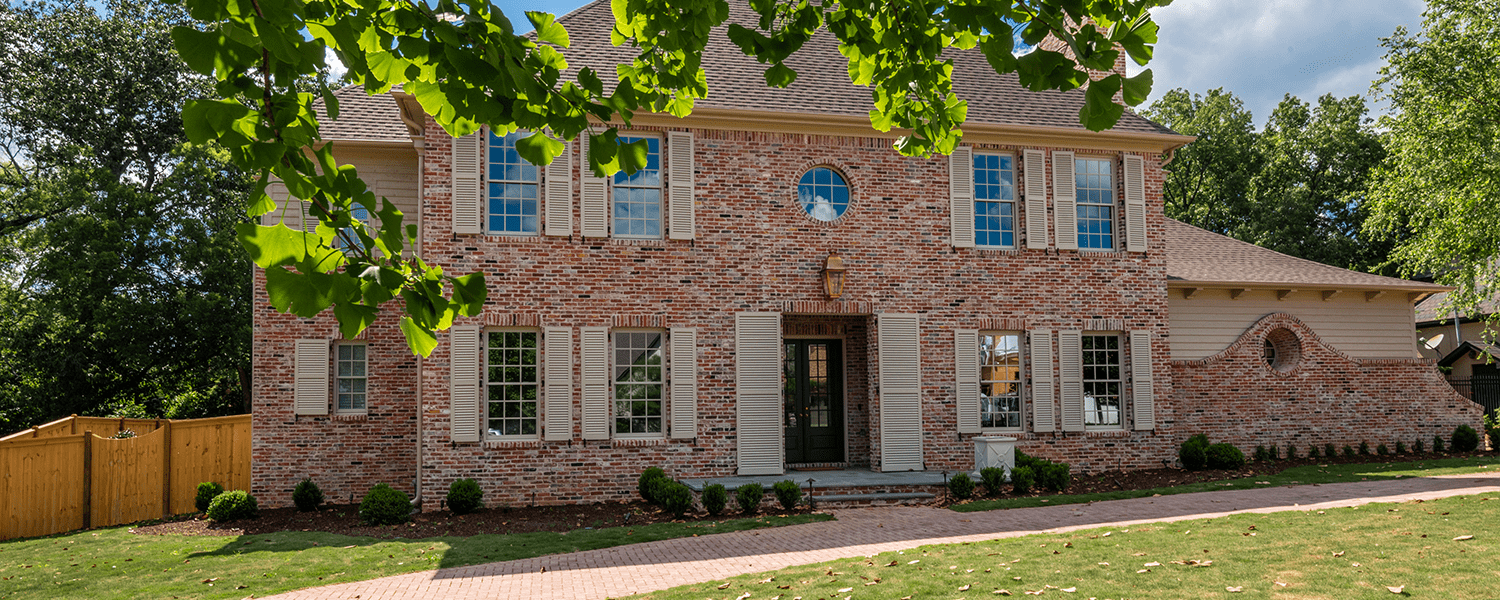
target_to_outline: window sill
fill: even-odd
[[[537,447],[541,447],[543,443],[542,440],[536,438],[518,439],[504,439],[490,438],[483,441],[483,447],[487,449],[529,448]]]

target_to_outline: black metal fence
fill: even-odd
[[[1500,408],[1500,375],[1476,375],[1471,377],[1459,377],[1449,378],[1448,381],[1459,394],[1483,406],[1487,415]]]

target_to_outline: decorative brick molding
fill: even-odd
[[[352,422],[357,421],[366,421],[370,420],[370,416],[366,413],[346,413],[342,414],[338,413],[333,413],[330,418],[333,421]]]
[[[667,327],[667,321],[665,315],[614,315],[611,322],[612,327],[621,328],[655,328],[659,329]]]
[[[542,319],[540,315],[532,313],[522,314],[491,310],[496,307],[487,305],[482,315],[484,325],[492,327],[541,327]]]
[[[540,448],[544,443],[540,440],[484,440],[483,447],[487,449],[507,449],[530,448]]]
[[[977,320],[977,327],[979,330],[1000,331],[1024,331],[1028,330],[1026,317],[1017,317],[1015,318],[982,318]]]
[[[874,306],[872,302],[843,301],[795,300],[783,302],[781,312],[793,314],[863,315],[874,313]]]

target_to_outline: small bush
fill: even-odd
[[[1355,455],[1355,452],[1352,446],[1345,444],[1342,449],[1342,455],[1346,457],[1351,457]]]
[[[1026,454],[1019,449],[1015,449],[1015,465],[1018,467],[1022,466],[1031,467],[1034,471],[1038,470],[1039,466],[1047,462],[1046,460]]]
[[[736,501],[743,513],[750,514],[756,511],[764,496],[765,492],[764,487],[758,483],[747,483],[736,488]]]
[[[1491,450],[1500,450],[1500,409],[1484,415],[1483,422],[1486,436],[1489,441]]]
[[[1324,452],[1322,456],[1330,458],[1337,456],[1334,445],[1330,443],[1326,443],[1323,448]]]
[[[1414,452],[1418,454],[1425,453],[1425,448],[1424,443],[1421,439],[1417,439],[1414,443]]]
[[[1205,451],[1209,444],[1208,438],[1203,434],[1196,434],[1181,444],[1179,451],[1179,458],[1184,468],[1191,470],[1201,470],[1206,466],[1207,462]],[[1018,450],[1017,466],[1023,466],[1019,458],[1020,454]]]
[[[1407,448],[1403,442],[1397,440],[1395,450],[1396,454],[1407,454]]]
[[[802,491],[796,482],[789,480],[784,480],[777,483],[773,486],[773,492],[782,508],[787,511],[794,510],[802,500]]]
[[[1315,445],[1309,445],[1308,450],[1308,458],[1319,458],[1319,448]]]
[[[694,500],[691,489],[684,483],[668,480],[663,483],[659,483],[656,492],[659,503],[664,509],[678,519],[682,518],[692,508]]]
[[[1433,447],[1432,451],[1435,453],[1439,453],[1444,452],[1444,443],[1442,437],[1434,434],[1433,439]]]
[[[295,486],[292,495],[295,506],[300,512],[315,512],[324,501],[324,495],[319,487],[309,478],[304,479]]]
[[[638,491],[644,501],[650,504],[660,504],[656,493],[663,483],[671,481],[660,467],[651,467],[644,470],[638,479]]]
[[[976,485],[970,476],[964,472],[958,472],[951,477],[947,483],[947,489],[951,497],[960,500],[966,500],[972,497]]]
[[[195,501],[195,506],[199,512],[206,512],[213,499],[224,492],[224,488],[220,484],[210,481],[208,482],[201,482],[197,487]]]
[[[364,497],[359,508],[359,515],[362,521],[370,525],[392,525],[404,522],[408,519],[411,512],[410,500],[406,494],[381,482],[370,489]]]
[[[1038,477],[1041,487],[1056,493],[1062,493],[1071,485],[1070,467],[1068,463],[1060,462],[1050,462],[1041,469]]]
[[[243,519],[255,519],[258,515],[258,506],[254,497],[243,490],[235,490],[220,494],[213,499],[206,510],[206,514],[209,519],[218,522],[225,522]]]
[[[1265,446],[1258,444],[1254,452],[1252,460],[1257,463],[1269,461],[1271,457]]]
[[[1246,461],[1243,452],[1231,444],[1224,443],[1210,445],[1205,451],[1208,467],[1214,469],[1237,469],[1244,466]]]
[[[1003,492],[1003,485],[1005,478],[1005,468],[996,466],[998,467],[987,467],[980,470],[980,476],[988,495],[993,496],[1000,496]]]
[[[457,479],[452,483],[446,497],[446,503],[448,507],[454,514],[459,515],[471,513],[483,508],[483,491],[477,482],[470,478]]]
[[[1454,451],[1461,452],[1469,452],[1474,450],[1479,446],[1480,440],[1478,433],[1471,427],[1466,424],[1458,426],[1454,431],[1451,437],[1451,447]]]
[[[723,512],[728,500],[728,496],[726,488],[721,484],[716,483],[705,486],[702,495],[701,499],[705,509],[711,516],[718,516]]]
[[[1386,456],[1390,454],[1389,450],[1384,443],[1377,444],[1376,453],[1379,456]]]
[[[1364,456],[1370,455],[1370,447],[1367,441],[1361,441],[1358,451],[1359,455]]]
[[[1035,472],[1031,466],[1018,466],[1011,471],[1010,478],[1012,486],[1013,492],[1018,495],[1025,495],[1030,494],[1035,484],[1036,476]]]

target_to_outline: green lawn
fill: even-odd
[[[1500,497],[1493,495],[1267,515],[1243,514],[1214,519],[1039,535],[967,544],[933,546],[743,576],[638,596],[655,600],[749,599],[816,600],[978,599],[1003,597],[1001,589],[1018,598],[1040,590],[1045,597],[1088,599],[1150,598],[1160,600],[1277,598],[1281,599],[1494,598],[1500,563],[1500,534],[1492,524],[1500,520]]]
[[[950,506],[953,511],[966,512],[1079,503],[1230,489],[1244,489],[1303,484],[1314,484],[1411,477],[1493,472],[1500,469],[1500,456],[1443,458],[1386,464],[1330,464],[1326,466],[1311,465],[1291,468],[1273,475],[1260,475],[1239,479],[1215,482],[1192,483],[1173,487],[1087,494],[1061,495],[974,501]]]
[[[0,543],[0,598],[246,598],[335,583],[356,581],[409,572],[518,559],[673,538],[830,520],[825,514],[784,517],[771,516],[714,523],[660,524],[568,532],[393,540],[319,533],[295,532],[220,537],[146,536],[131,534],[125,526]]]

